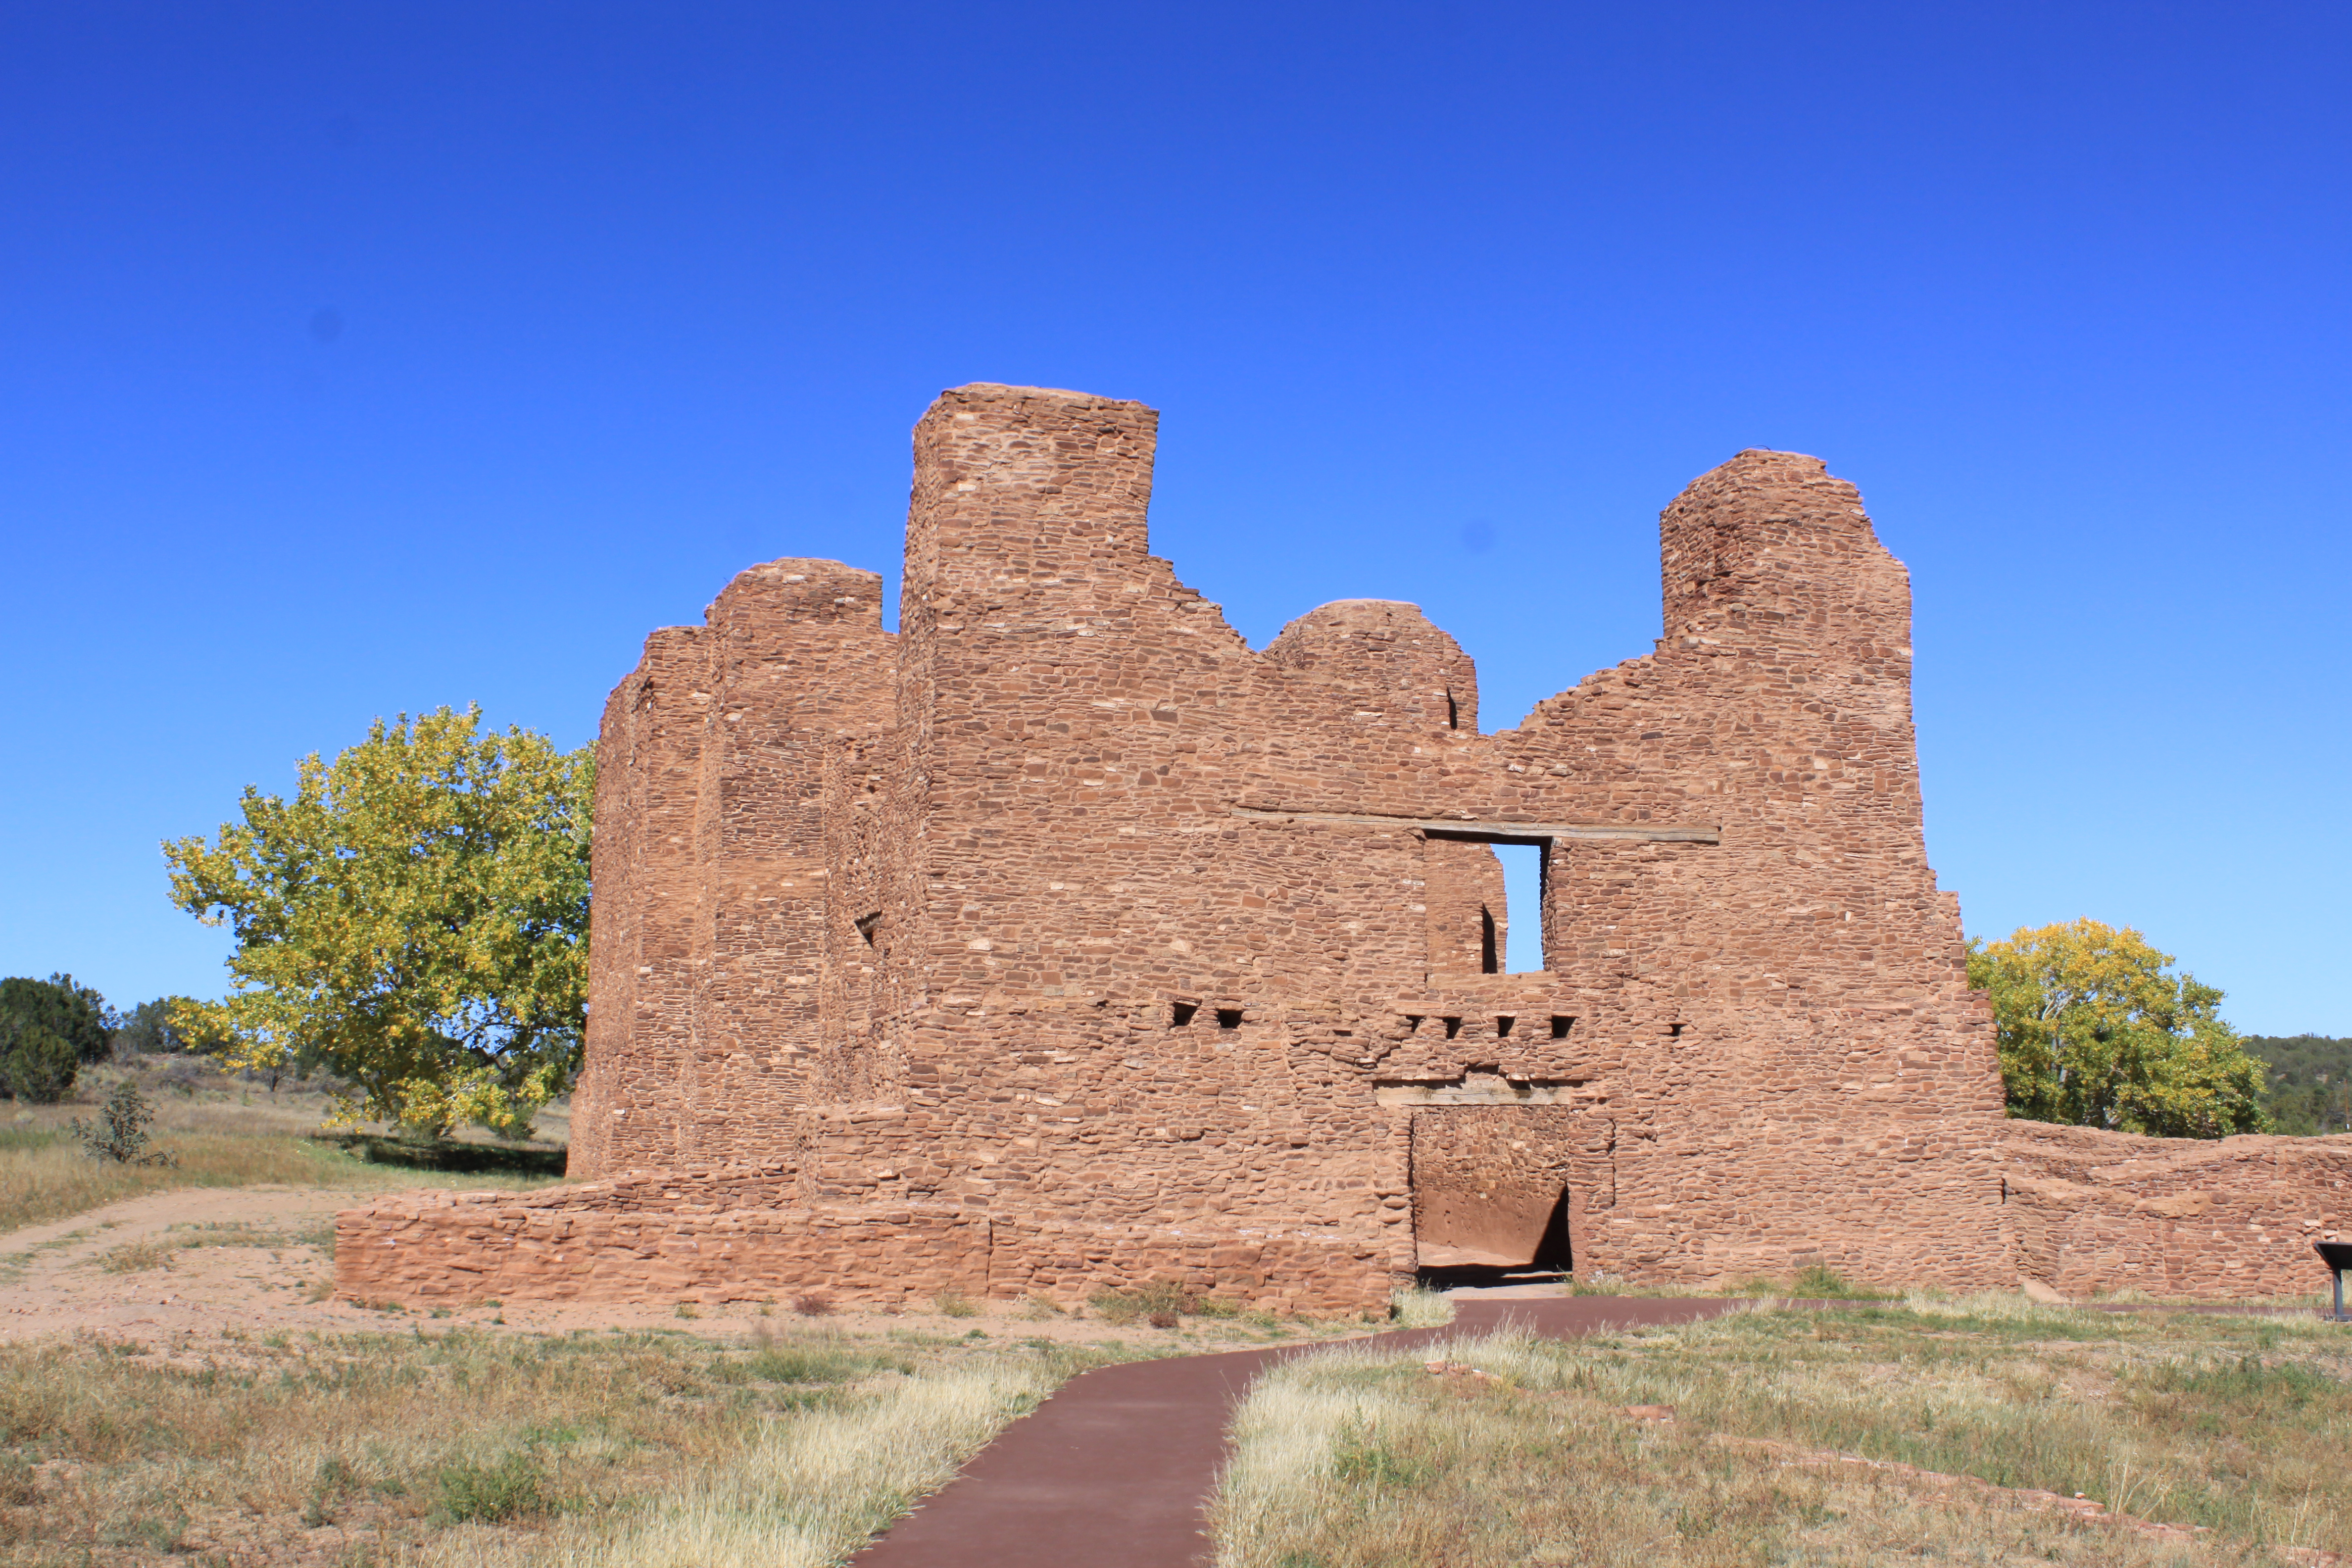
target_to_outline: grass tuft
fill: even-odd
[[[899,1356],[856,1351],[841,1346],[772,1344],[761,1347],[742,1363],[750,1375],[765,1382],[779,1384],[838,1384],[883,1373],[907,1373],[912,1364]]]
[[[539,1454],[528,1448],[513,1448],[484,1462],[462,1458],[443,1466],[436,1477],[441,1515],[452,1522],[499,1522],[539,1516],[551,1510],[547,1492],[547,1472]]]
[[[98,1266],[103,1271],[112,1273],[132,1273],[169,1268],[173,1255],[179,1248],[165,1238],[149,1238],[141,1241],[121,1245],[108,1250],[98,1258]]]
[[[1126,1290],[1099,1290],[1088,1297],[1088,1304],[1098,1316],[1116,1326],[1143,1321],[1157,1328],[1175,1328],[1185,1316],[1223,1320],[1241,1317],[1241,1309],[1235,1303],[1203,1295],[1174,1281],[1155,1281]]]
[[[0,1506],[14,1507],[28,1506],[38,1500],[39,1489],[37,1476],[31,1461],[21,1453],[0,1450]]]
[[[1412,1329],[1440,1327],[1452,1321],[1455,1314],[1452,1300],[1444,1293],[1416,1284],[1396,1288],[1391,1293],[1391,1318],[1400,1328]]]

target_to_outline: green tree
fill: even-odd
[[[73,1089],[79,1065],[74,1044],[37,1022],[8,1028],[0,1042],[0,1089],[11,1097],[37,1103],[55,1103]]]
[[[79,1063],[100,1061],[109,1056],[112,1032],[117,1023],[103,996],[93,988],[77,984],[69,973],[52,973],[46,981],[21,976],[0,980],[0,1032],[37,1026],[70,1044]]]
[[[226,1055],[235,1041],[205,1023],[205,1008],[194,999],[182,995],[167,995],[139,1005],[122,1016],[112,1040],[118,1054],[173,1054]]]
[[[339,1121],[383,1120],[439,1135],[467,1121],[520,1135],[540,1106],[568,1088],[578,1068],[585,1016],[593,758],[521,729],[482,731],[478,709],[443,710],[388,725],[377,720],[365,741],[324,764],[316,753],[301,761],[292,800],[246,789],[241,821],[223,825],[215,842],[197,836],[164,845],[175,904],[235,933],[231,994],[221,1004],[175,1002],[171,1023],[193,1038],[226,1037],[228,1060],[256,1069],[321,1066],[353,1087],[338,1110]]]
[[[171,1020],[174,1005],[188,1005],[193,999],[166,996],[140,1004],[124,1014],[114,1037],[117,1051],[125,1054],[152,1054],[179,1052],[189,1048],[184,1038]]]
[[[2263,1068],[2217,1014],[2223,992],[2171,971],[2173,958],[2152,948],[2138,931],[2087,920],[2017,931],[2004,942],[1971,939],[1967,964],[1971,986],[1988,994],[1993,1006],[2009,1113],[2014,1117],[2163,1136],[2215,1137],[2265,1130]]]

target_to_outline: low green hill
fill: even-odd
[[[2282,1133],[2303,1135],[2352,1131],[2352,1039],[2304,1035],[2295,1037],[2242,1037],[2242,1044],[2250,1053],[2263,1059],[2269,1070],[2263,1105]]]

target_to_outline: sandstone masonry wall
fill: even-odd
[[[2327,1275],[2312,1250],[2315,1241],[2352,1240],[2352,1135],[2305,1138],[2244,1135],[2217,1140],[2159,1139],[2019,1121],[2006,1123],[2006,1205],[2021,1276],[2071,1297],[2134,1288],[2162,1296],[2234,1298],[2305,1294],[2326,1288]]]
[[[779,1205],[770,1201],[789,1189],[788,1167],[740,1173],[692,1173],[630,1193],[625,1183],[528,1195],[488,1193],[390,1201],[338,1215],[338,1290],[350,1299],[441,1305],[498,1301],[760,1300],[819,1290],[847,1303],[919,1304],[950,1290],[973,1297],[1039,1297],[1075,1307],[1095,1291],[1170,1281],[1238,1307],[1309,1317],[1384,1312],[1388,1278],[1363,1244],[1306,1232],[1247,1228],[1197,1235],[994,1216],[957,1205]]]
[[[499,1208],[605,1230],[589,1252],[616,1290],[815,1271],[841,1289],[910,1290],[863,1247],[903,1214],[926,1249],[905,1277],[985,1265],[990,1289],[1077,1287],[1033,1237],[1087,1237],[1082,1266],[1111,1280],[1240,1247],[1253,1289],[1305,1300],[1358,1300],[1419,1265],[1534,1253],[1557,1211],[1576,1267],[1696,1284],[1825,1263],[1864,1281],[2012,1283],[2018,1233],[1989,1012],[1966,987],[1958,907],[1927,865],[1910,708],[1909,584],[1847,485],[1802,455],[1748,450],[1696,480],[1660,518],[1664,636],[1650,653],[1584,679],[1505,731],[1483,731],[1472,661],[1411,604],[1349,599],[1307,612],[1255,651],[1148,546],[1155,412],[1076,393],[980,384],[946,392],[919,423],[898,632],[881,626],[878,578],[833,563],[781,560],[739,576],[698,626],[658,631],[609,703],[600,746],[589,1063],[573,1112],[575,1175],[729,1163],[766,1172],[761,1198],[634,1210]],[[423,1258],[508,1246],[479,1210],[370,1210],[387,1245],[354,1250],[350,1289],[424,1289]],[[1541,973],[1497,973],[1508,924],[1496,843],[1534,844],[1544,857]],[[712,1253],[714,1215],[771,1216]]]
[[[894,639],[880,626],[880,577],[828,562],[782,560],[741,573],[710,608],[704,627],[667,628],[649,637],[644,661],[608,700],[599,749],[588,1065],[575,1096],[572,1160],[582,1171],[769,1152],[812,1096],[824,996],[832,866],[822,800],[827,767],[845,747],[882,729],[894,682]]]

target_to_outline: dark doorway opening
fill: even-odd
[[[1564,1276],[1572,1274],[1574,1267],[1568,1193],[1564,1188],[1556,1203],[1542,1242],[1531,1265],[1533,1270]]]
[[[1503,1266],[1465,1265],[1421,1268],[1416,1274],[1422,1285],[1436,1289],[1524,1284],[1562,1283],[1573,1279],[1574,1265],[1568,1192],[1564,1188],[1556,1202],[1532,1260],[1525,1264]]]

